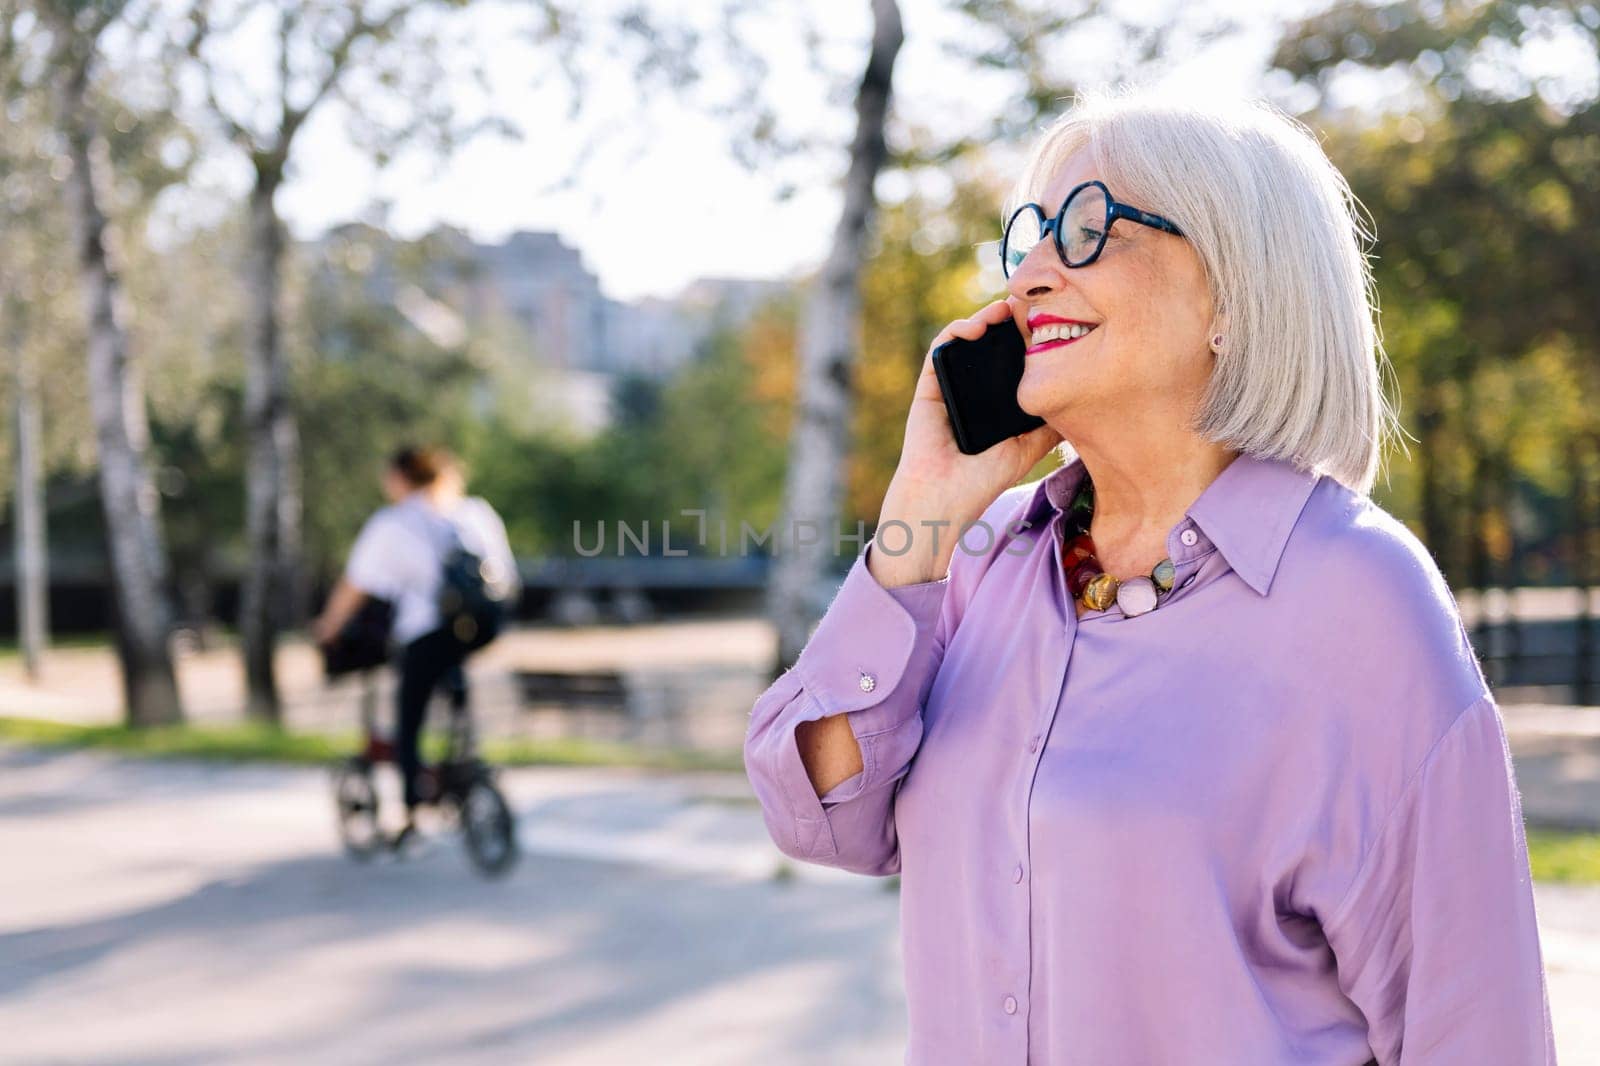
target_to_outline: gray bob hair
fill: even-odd
[[[1217,318],[1212,331],[1226,337],[1192,427],[1202,437],[1262,458],[1285,458],[1304,468],[1327,474],[1362,495],[1370,493],[1389,440],[1403,432],[1379,375],[1389,367],[1376,322],[1377,298],[1365,247],[1375,236],[1359,202],[1306,125],[1260,101],[1180,99],[1148,89],[1124,88],[1081,93],[1035,143],[1004,209],[1006,220],[1020,203],[1036,200],[1051,177],[1073,154],[1086,147],[1097,170],[1118,199],[1169,218],[1180,227],[1202,260]],[[1064,442],[1063,459],[1076,457]]]

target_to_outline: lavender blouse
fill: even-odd
[[[1177,578],[1157,609],[1130,618],[1115,607],[1077,619],[1066,592],[1060,550],[1063,512],[1084,471],[1081,459],[1001,495],[963,539],[943,580],[885,590],[868,571],[869,540],[798,660],[756,700],[744,745],[747,771],[775,844],[789,857],[872,875],[898,874],[911,1066],[1387,1066],[1529,1066],[1556,1062],[1520,803],[1500,713],[1463,629],[1454,599],[1426,548],[1393,516],[1337,481],[1283,462],[1240,455],[1203,492],[1166,538]],[[818,798],[793,735],[799,722],[846,713],[865,769]]]

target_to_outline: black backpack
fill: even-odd
[[[447,520],[453,540],[445,554],[438,604],[442,627],[450,632],[464,654],[484,647],[500,634],[509,610],[512,585],[508,575],[496,575],[488,561],[465,546],[454,523]]]

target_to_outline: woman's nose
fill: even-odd
[[[1019,298],[1036,298],[1056,290],[1060,284],[1058,260],[1050,240],[1046,237],[1038,242],[1010,274],[1007,285],[1009,293]]]

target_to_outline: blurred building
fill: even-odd
[[[512,347],[520,347],[518,381],[528,390],[527,405],[534,417],[560,419],[580,433],[592,433],[609,423],[614,385],[624,374],[666,379],[688,362],[717,328],[738,328],[767,301],[788,288],[783,282],[742,279],[700,279],[674,297],[622,302],[608,297],[578,251],[553,232],[517,231],[498,243],[478,242],[456,228],[441,227],[415,241],[403,241],[369,225],[353,224],[332,229],[311,248],[322,264],[350,256],[350,247],[361,247],[358,264],[372,300],[396,307],[413,325],[441,345],[452,346],[471,332],[486,331]]]
[[[552,232],[519,231],[497,245],[471,243],[469,253],[476,269],[473,299],[475,311],[507,313],[526,330],[536,350],[558,367],[613,375],[630,373],[656,377],[668,377],[687,361],[715,328],[742,324],[763,302],[784,289],[784,283],[741,279],[700,279],[672,299],[650,298],[624,303],[607,297],[577,251]]]
[[[609,301],[601,291],[597,277],[588,270],[576,249],[569,247],[554,233],[521,231],[499,244],[468,242],[463,251],[470,261],[472,283],[469,291],[470,311],[478,315],[498,313],[516,322],[525,331],[537,356],[549,366],[563,370],[614,371],[609,340]]]

